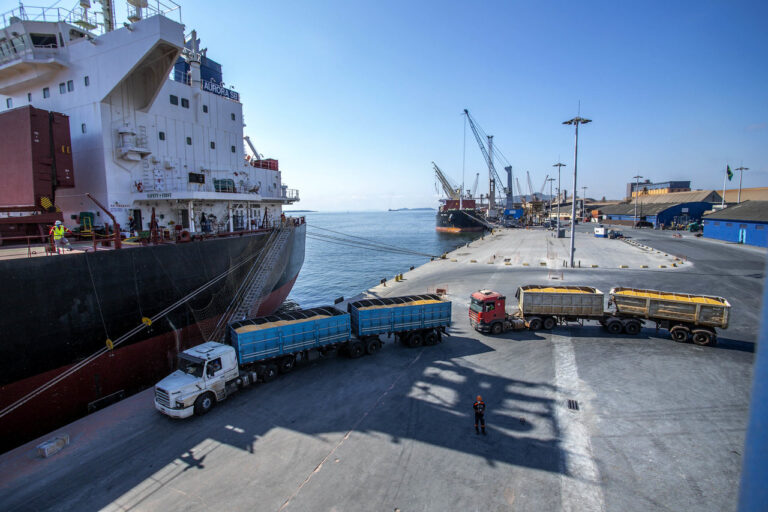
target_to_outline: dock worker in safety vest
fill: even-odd
[[[71,233],[71,231],[63,225],[62,221],[57,220],[54,226],[49,230],[49,235],[53,235],[55,247],[58,254],[63,250],[63,245],[66,245],[69,251],[73,251],[72,250],[71,244],[65,236],[67,232]]]
[[[478,435],[480,432],[478,425],[480,425],[482,429],[482,432],[485,436],[486,430],[484,415],[486,410],[486,403],[482,400],[482,396],[478,395],[473,405],[474,412],[475,416],[475,420],[474,424],[476,432]]]

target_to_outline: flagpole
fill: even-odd
[[[725,197],[726,187],[727,169],[726,172],[724,175],[723,192],[721,200],[721,209],[724,208]]]

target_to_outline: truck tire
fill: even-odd
[[[613,319],[607,321],[605,326],[607,331],[611,334],[619,334],[623,331],[623,326],[621,322],[617,319]]]
[[[690,331],[685,327],[679,326],[675,326],[670,331],[670,335],[673,340],[680,343],[685,343],[689,341]]]
[[[553,317],[547,317],[543,319],[542,324],[543,329],[548,330],[550,330],[554,328],[557,322],[555,318]]]
[[[624,330],[626,334],[636,336],[641,332],[642,326],[639,321],[635,320],[629,320],[624,326]]]
[[[361,357],[365,351],[365,349],[361,341],[356,340],[349,343],[347,349],[348,356],[353,359]]]
[[[200,416],[204,415],[208,412],[214,407],[216,402],[215,397],[212,392],[206,392],[196,398],[194,405],[194,411],[195,415]]]
[[[495,335],[501,334],[503,331],[503,325],[501,322],[497,322],[492,325],[491,329],[491,333]]]
[[[371,338],[366,342],[365,351],[367,354],[371,355],[378,351],[380,347],[380,340],[377,338]]]
[[[423,342],[423,336],[418,332],[414,332],[409,336],[408,341],[408,345],[413,348],[421,346]]]
[[[538,330],[542,328],[542,322],[541,318],[537,317],[531,317],[533,318],[529,319],[528,324],[529,329],[533,331]]]
[[[285,356],[280,360],[279,367],[279,372],[282,374],[286,374],[290,372],[294,369],[295,365],[295,360],[294,356]]]
[[[439,342],[439,338],[437,334],[433,331],[427,333],[424,337],[424,345],[431,346],[435,345]]]
[[[278,375],[278,368],[276,364],[272,363],[272,364],[267,364],[261,377],[262,381],[266,383],[273,381]]]
[[[712,332],[705,330],[701,329],[697,329],[692,332],[691,338],[693,343],[701,346],[705,346],[714,345],[715,338]]]

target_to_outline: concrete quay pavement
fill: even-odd
[[[5,510],[264,510],[271,511],[490,510],[735,510],[765,263],[765,251],[645,230],[624,231],[652,251],[616,240],[595,239],[589,226],[579,228],[577,252],[586,268],[559,268],[567,252],[567,240],[552,239],[548,231],[504,230],[404,274],[405,280],[370,289],[373,296],[417,294],[444,287],[454,304],[452,334],[437,346],[409,349],[389,342],[378,355],[353,360],[333,356],[298,367],[294,373],[234,395],[206,416],[177,422],[155,412],[150,389],[59,430],[71,434],[72,444],[50,459],[36,458],[34,446],[54,433],[0,456],[0,502]],[[733,304],[731,328],[722,332],[716,348],[678,344],[647,326],[639,337],[611,336],[595,325],[557,327],[551,332],[514,331],[493,338],[471,330],[466,309],[470,292],[490,286],[511,296],[520,284],[559,283],[596,286],[605,292],[615,286],[632,286],[723,295]],[[475,436],[470,405],[478,393],[488,402],[488,436]],[[658,269],[673,260],[673,255],[687,260],[681,267]],[[579,410],[568,409],[567,400],[577,400]]]

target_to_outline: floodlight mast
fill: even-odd
[[[577,187],[577,173],[578,151],[578,141],[579,125],[593,122],[589,119],[584,118],[577,116],[569,120],[563,122],[562,124],[575,126],[575,142],[574,163],[573,186],[573,190],[574,192],[572,201],[571,224],[570,249],[570,265],[572,269],[574,265],[575,241],[576,203],[575,198]]]

